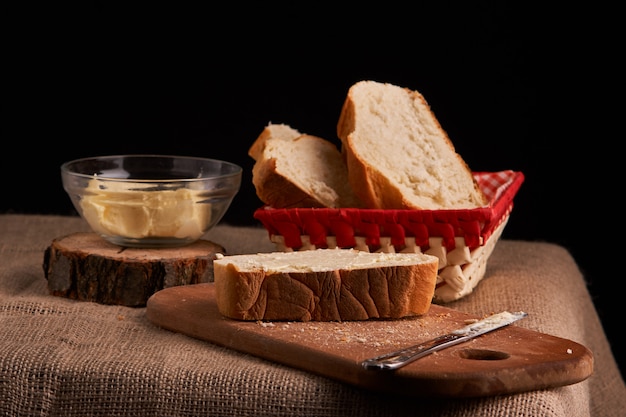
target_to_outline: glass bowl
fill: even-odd
[[[242,168],[234,163],[213,159],[195,157],[162,155],[119,155],[84,158],[66,162],[61,165],[62,183],[76,210],[92,229],[108,242],[125,247],[157,248],[182,246],[195,242],[220,221],[240,188]]]

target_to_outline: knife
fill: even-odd
[[[449,333],[410,347],[365,360],[361,364],[366,370],[395,370],[431,353],[466,341],[486,333],[508,325],[527,316],[527,313],[521,311],[512,313],[507,311],[504,311],[490,316]]]

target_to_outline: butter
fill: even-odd
[[[387,253],[379,252],[373,253],[351,249],[318,249],[312,250],[285,252],[259,253],[255,255],[234,255],[226,256],[216,259],[213,263],[232,263],[242,270],[251,271],[261,270],[267,273],[274,274],[278,273],[319,272],[341,270],[348,270],[372,268],[390,266],[413,265],[419,263],[429,262],[436,258],[425,254],[407,253]]]
[[[108,235],[116,235],[137,239],[153,237],[198,238],[208,229],[211,219],[211,205],[207,203],[197,203],[201,198],[201,191],[188,189],[164,190],[151,190],[155,184],[145,184],[118,182],[103,183],[95,179],[89,182],[84,198],[80,202],[84,217],[96,232]],[[146,188],[144,192],[141,187]]]

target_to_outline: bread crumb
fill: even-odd
[[[286,322],[264,321],[256,321],[257,325],[262,328],[264,333],[271,334],[279,338],[283,337],[300,343],[326,347],[333,347],[339,350],[358,346],[378,352],[388,351],[414,345],[458,328],[458,321],[448,320],[453,316],[449,311],[426,316],[415,317],[399,320],[343,321],[345,322],[322,322],[314,321],[304,322],[292,321]],[[466,318],[466,323],[475,320]]]

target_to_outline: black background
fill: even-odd
[[[610,22],[617,11],[597,8],[553,12],[486,2],[462,6],[420,6],[349,10],[308,6],[254,9],[238,4],[207,10],[178,7],[118,9],[102,5],[9,11],[5,16],[2,68],[2,190],[0,213],[75,214],[60,182],[59,166],[65,161],[86,156],[133,153],[193,155],[233,161],[245,168],[242,186],[223,222],[258,226],[251,213],[260,205],[251,182],[251,161],[246,150],[267,123],[286,123],[300,131],[336,141],[336,123],[348,88],[359,80],[372,79],[418,90],[424,95],[463,158],[474,171],[518,170],[526,174],[503,238],[553,242],[566,247],[579,264],[622,369],[626,358],[621,324],[623,296],[617,290],[623,285],[621,191],[621,108],[618,31]]]

